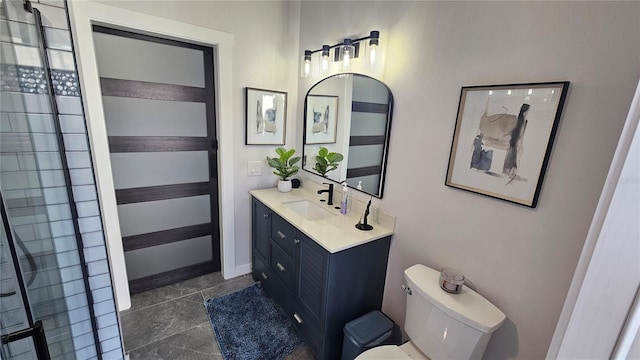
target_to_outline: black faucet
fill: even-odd
[[[328,189],[324,189],[320,190],[317,191],[318,194],[321,194],[325,192],[328,192],[328,196],[327,203],[329,205],[333,205],[333,184],[329,183],[322,183],[329,186]],[[320,201],[324,201],[326,200],[322,200]]]

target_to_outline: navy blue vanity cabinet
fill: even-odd
[[[390,241],[390,236],[334,253],[329,252],[294,226],[267,208],[271,219],[271,229],[267,233],[270,238],[269,257],[266,263],[254,263],[254,276],[262,281],[266,291],[281,305],[287,314],[303,335],[309,347],[317,359],[332,360],[341,358],[343,334],[343,328],[346,323],[374,310],[381,310]],[[254,198],[254,221],[253,241],[254,261],[261,261],[260,256],[254,256],[260,253],[256,248],[260,242],[256,237],[264,236],[264,228],[257,232],[255,227],[261,223],[255,216],[263,216],[255,208],[267,207]],[[267,280],[263,278],[257,268],[266,266]]]

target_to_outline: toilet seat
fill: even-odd
[[[410,341],[409,341],[400,346],[392,345],[379,346],[368,350],[359,355],[356,359],[359,360],[404,360],[408,359],[413,360],[429,360],[429,358],[424,354]]]
[[[356,356],[356,360],[372,360],[379,359],[377,360],[404,359],[412,359],[396,345],[386,345],[382,346],[375,347],[364,352],[357,357]]]

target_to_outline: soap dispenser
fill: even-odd
[[[346,181],[342,183],[343,187],[342,194],[340,209],[341,214],[347,214],[348,210],[348,204],[349,198],[348,200],[349,195],[348,190],[347,183]]]

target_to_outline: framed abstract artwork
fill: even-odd
[[[245,92],[246,109],[245,107],[246,130],[245,145],[284,145],[285,141],[285,136],[287,97],[287,93],[283,92],[252,88],[246,87]]]
[[[306,125],[305,144],[323,144],[336,142],[336,133],[338,117],[338,104],[339,100],[338,96],[320,95],[308,95],[306,99]]]
[[[550,82],[542,83],[462,87],[445,185],[477,193],[534,208],[536,207],[559,121],[568,91],[569,82]]]

